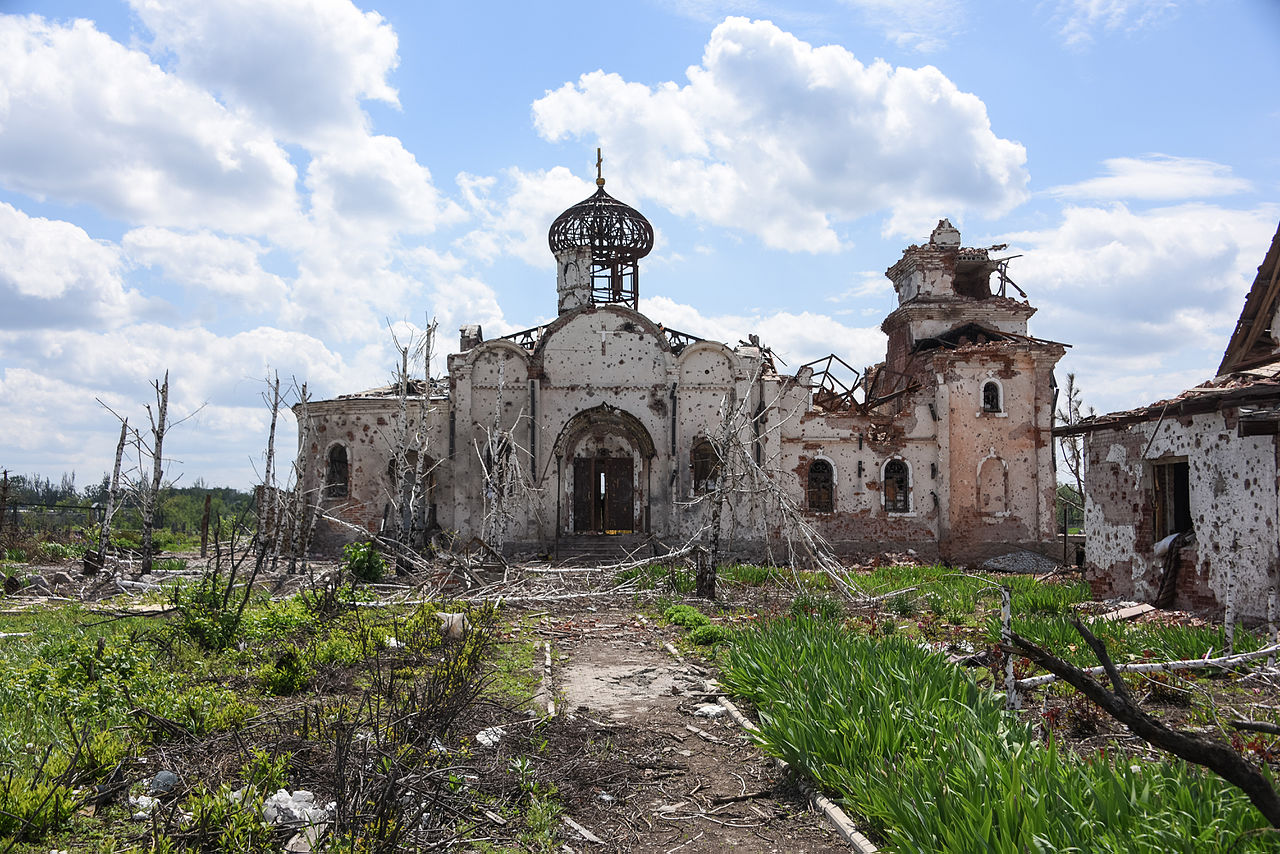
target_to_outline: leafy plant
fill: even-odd
[[[289,751],[270,753],[259,748],[253,748],[244,770],[246,782],[260,792],[274,792],[288,783],[288,769],[294,754]]]
[[[257,675],[264,691],[275,696],[289,696],[297,693],[305,688],[311,676],[311,672],[296,647],[289,646],[279,651],[273,663],[259,668]]]
[[[670,606],[663,614],[664,619],[669,623],[692,629],[701,626],[706,626],[710,624],[710,619],[704,614],[692,606],[681,604]]]
[[[713,625],[702,625],[693,629],[689,635],[689,640],[696,645],[710,646],[729,641],[732,633],[723,626]]]
[[[373,542],[369,541],[349,543],[343,550],[343,564],[353,577],[364,582],[376,582],[382,578],[386,569],[386,563]]]
[[[34,841],[64,828],[78,806],[77,800],[67,786],[48,780],[41,774],[16,774],[12,772],[0,777],[0,839]]]

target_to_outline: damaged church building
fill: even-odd
[[[1057,430],[1059,436],[1083,436],[1086,548],[1085,571],[1096,598],[1117,597],[1252,622],[1276,616],[1280,534],[1280,442],[1280,234],[1278,230],[1254,281],[1215,377],[1170,399],[1132,410],[1097,416]]]
[[[914,550],[922,557],[964,564],[1021,548],[1046,553],[1054,544],[1053,371],[1065,345],[1029,336],[1026,325],[1036,308],[1004,293],[1013,284],[991,249],[961,247],[960,233],[943,219],[924,245],[911,245],[887,271],[899,303],[881,324],[889,342],[884,362],[858,372],[834,355],[789,372],[755,334],[733,346],[667,327],[639,312],[641,260],[653,249],[654,229],[638,211],[607,194],[600,176],[596,193],[561,214],[549,227],[549,248],[556,261],[557,316],[544,325],[486,340],[479,326],[464,326],[446,378],[396,384],[296,407],[303,467],[301,484],[322,510],[316,542],[330,547],[398,525],[449,533],[459,543],[481,542],[509,553],[562,555],[601,544],[617,553],[652,547],[656,554],[705,537],[713,519],[721,526],[720,546],[726,556],[784,562],[797,519],[826,539],[839,556]]]

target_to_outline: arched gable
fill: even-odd
[[[676,359],[681,384],[685,386],[711,385],[724,386],[731,384],[734,380],[737,358],[735,353],[723,343],[709,341],[700,341],[687,346]]]

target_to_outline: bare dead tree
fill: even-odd
[[[1209,769],[1242,790],[1273,827],[1280,828],[1280,798],[1263,772],[1226,743],[1171,728],[1148,715],[1134,700],[1103,643],[1077,619],[1073,618],[1073,625],[1097,657],[1112,686],[1109,690],[1085,672],[1013,632],[1009,634],[1012,647],[1036,664],[1074,687],[1136,735],[1158,748]]]
[[[129,433],[128,418],[122,420],[120,436],[117,445],[111,479],[109,483],[107,499],[103,512],[99,534],[98,548],[95,554],[86,553],[84,564],[86,571],[97,571],[105,565],[106,551],[109,544],[112,523],[114,515],[120,505],[120,485],[122,462]]]
[[[1089,407],[1087,412],[1083,410],[1080,390],[1074,373],[1068,373],[1063,404],[1056,413],[1056,420],[1060,426],[1075,426],[1087,418],[1092,418],[1097,414],[1093,407]],[[1075,482],[1076,489],[1082,503],[1084,500],[1083,475],[1084,471],[1083,454],[1083,437],[1077,434],[1059,437],[1059,443],[1064,463]]]
[[[9,492],[9,484],[8,471],[7,469],[0,472],[0,547],[3,547],[5,541],[4,539],[5,523]]]
[[[144,575],[151,572],[154,556],[154,527],[163,474],[163,442],[169,426],[167,413],[169,392],[168,370],[161,381],[153,382],[157,409],[153,414],[149,403],[146,407],[150,424],[152,441],[148,451],[152,465],[150,481],[140,476],[138,493],[142,518],[142,571]],[[143,445],[140,433],[138,437],[139,459],[140,466]]]
[[[483,475],[482,493],[483,505],[482,540],[496,555],[501,556],[514,526],[522,520],[528,520],[531,509],[536,512],[538,491],[525,471],[532,472],[533,464],[530,449],[520,445],[516,438],[516,428],[525,422],[526,415],[522,407],[508,423],[504,424],[505,365],[499,364],[498,387],[492,424],[484,427],[484,441],[472,440]]]
[[[417,552],[427,547],[427,530],[430,525],[431,478],[438,463],[430,457],[430,424],[431,368],[437,324],[433,318],[422,333],[412,335],[403,343],[392,328],[391,334],[400,358],[394,380],[398,398],[398,415],[387,439],[391,453],[390,472],[391,488],[388,495],[388,511],[381,539]],[[409,365],[420,360],[422,367],[421,380],[414,376]]]
[[[722,558],[722,539],[726,525],[731,540],[743,515],[771,520],[765,534],[765,544],[772,562],[775,544],[785,551],[785,560],[792,566],[806,566],[826,572],[846,596],[856,596],[845,581],[831,545],[805,516],[802,509],[784,486],[776,450],[766,456],[757,452],[766,445],[781,449],[781,441],[766,441],[769,437],[779,435],[784,425],[803,409],[802,401],[778,417],[783,397],[790,387],[784,382],[767,404],[759,392],[737,399],[729,393],[722,398],[717,425],[709,439],[717,457],[717,470],[712,489],[688,503],[692,505],[710,504],[710,522],[694,537],[704,539],[708,559],[698,566],[696,594],[703,598],[715,598],[716,572]],[[754,369],[746,388],[762,391],[763,359]]]
[[[306,383],[298,384],[295,379],[293,387],[297,400],[295,409],[300,427],[300,440],[292,467],[291,478],[293,486],[288,503],[289,535],[289,573],[308,570],[308,555],[315,524],[319,515],[319,503],[304,488],[304,478],[312,435],[312,426],[309,416],[310,395]]]

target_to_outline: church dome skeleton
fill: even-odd
[[[638,260],[649,254],[653,247],[654,237],[652,226],[639,211],[609,195],[604,189],[605,179],[597,177],[597,190],[592,196],[570,207],[558,216],[549,228],[548,243],[559,264],[580,262],[576,260],[560,260],[589,256],[591,293],[589,299],[590,304],[622,304],[638,309]],[[601,161],[598,155],[598,176]]]

